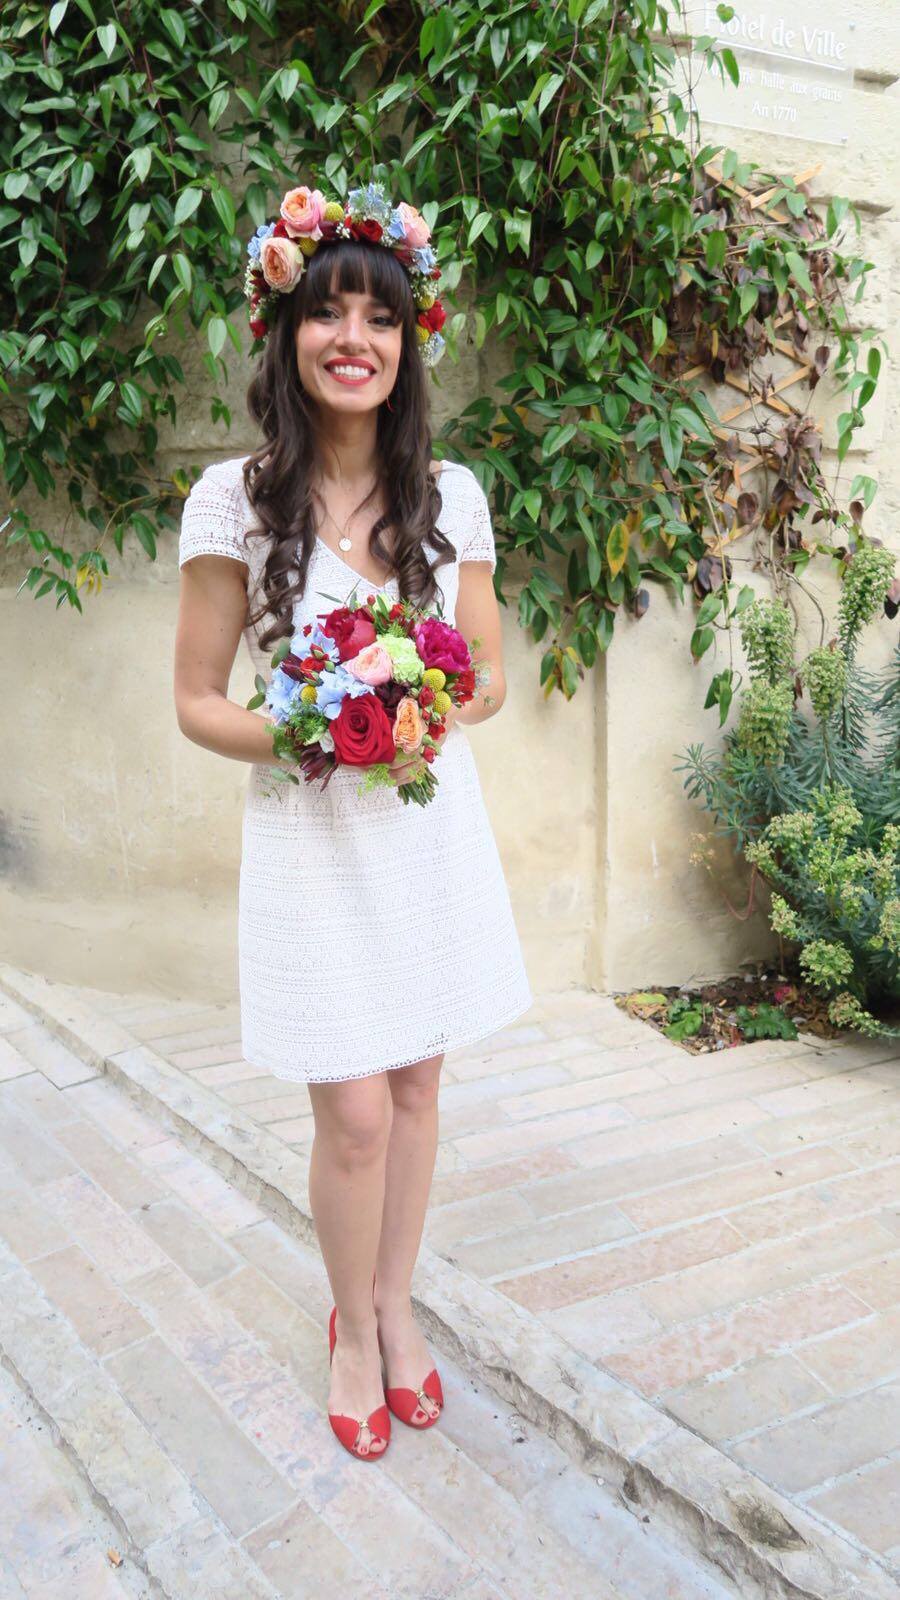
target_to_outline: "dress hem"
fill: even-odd
[[[249,1065],[262,1067],[281,1080],[305,1083],[346,1082],[374,1075],[381,1072],[414,1064],[438,1054],[444,1055],[485,1038],[489,1038],[530,1009],[536,1002],[532,993],[524,1004],[518,1004],[487,1030],[479,1028],[467,1034],[457,1037],[454,1043],[429,1051],[427,1047],[414,1055],[399,1061],[395,1060],[377,1065],[358,1072],[320,1077],[298,1076],[281,1064],[276,1066],[258,1055],[251,1056],[243,1052],[243,1058]]]

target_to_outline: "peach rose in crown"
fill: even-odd
[[[287,193],[281,202],[280,215],[286,224],[291,235],[295,237],[301,235],[317,239],[321,238],[321,223],[325,217],[326,197],[318,190],[311,190],[306,186],[298,186]]]
[[[392,663],[388,652],[377,642],[368,645],[354,656],[342,663],[346,670],[363,682],[374,687],[390,681],[392,670]]]
[[[432,232],[418,210],[406,202],[400,202],[397,208],[404,231],[404,238],[407,245],[412,248],[421,248],[428,244]]]
[[[305,264],[305,258],[295,241],[285,236],[270,236],[262,241],[259,259],[261,268],[266,281],[271,289],[286,292],[292,290],[301,277]]]
[[[425,729],[416,699],[410,696],[405,696],[398,704],[393,727],[393,735],[396,745],[405,752],[411,754],[416,752],[420,747]]]

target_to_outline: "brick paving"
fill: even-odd
[[[528,1015],[490,1040],[448,1056],[441,1079],[441,1140],[425,1237],[434,1250],[505,1295],[594,1361],[889,1565],[900,1558],[900,1229],[897,1215],[900,1090],[897,1042],[856,1039],[760,1043],[696,1057],[625,1015],[607,997],[572,992],[541,997]],[[307,1091],[241,1061],[237,1007],[81,993],[150,1047],[299,1151],[309,1152],[313,1130]],[[5,1037],[63,1083],[66,1066],[25,1029]]]
[[[612,1489],[576,1467],[557,1446],[442,1356],[446,1409],[439,1427],[419,1436],[396,1425],[389,1453],[376,1464],[355,1463],[334,1439],[326,1418],[328,1286],[319,1255],[289,1236],[248,1198],[13,1002],[0,997],[0,1457],[4,1486],[0,1516],[0,1590],[12,1600],[149,1600],[150,1595],[225,1600],[330,1600],[353,1592],[385,1600],[553,1600],[727,1600],[738,1592],[658,1536]],[[214,1051],[195,1036],[226,1025],[200,1014],[173,1013],[163,1034],[161,1007],[135,1009],[134,1025],[181,1041],[172,1056]],[[227,1089],[249,1081],[241,1064],[219,1081]]]

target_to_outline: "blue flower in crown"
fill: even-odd
[[[260,253],[260,248],[262,241],[273,233],[275,226],[274,222],[260,225],[247,244],[247,254],[251,259],[258,260]]]
[[[413,252],[413,259],[416,269],[424,273],[429,273],[437,264],[437,258],[431,245],[416,248]]]

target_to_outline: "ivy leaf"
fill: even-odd
[[[114,22],[97,27],[97,36],[100,46],[107,58],[111,57],[117,41],[117,32]]]
[[[724,48],[719,52],[719,57],[730,79],[735,86],[740,85],[740,70],[732,49]]]
[[[615,578],[622,570],[627,560],[629,545],[628,533],[624,521],[618,520],[611,528],[607,539],[606,550],[606,557],[611,575]]]
[[[804,259],[795,251],[787,250],[785,254],[785,262],[791,274],[806,292],[811,297],[814,293],[812,282]]]
[[[193,187],[189,187],[181,192],[176,203],[174,214],[174,223],[179,225],[191,217],[196,210],[201,200],[203,191]]]

